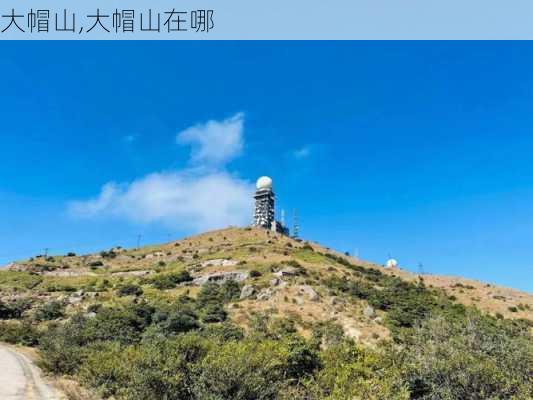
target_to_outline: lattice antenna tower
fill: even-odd
[[[293,220],[292,237],[296,239],[299,237],[299,224],[297,211],[295,208],[293,211]]]

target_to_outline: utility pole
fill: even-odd
[[[424,267],[422,263],[420,262],[418,265],[418,271],[419,275],[423,275],[424,273]]]
[[[137,249],[141,248],[140,247],[140,244],[142,236],[143,235],[139,234],[137,236]]]
[[[48,255],[48,251],[51,249],[47,248],[44,248],[44,258],[47,258]]]

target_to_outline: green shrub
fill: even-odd
[[[147,343],[142,346],[131,346],[123,347],[116,343],[107,343],[90,349],[87,359],[80,371],[80,379],[86,385],[96,389],[106,397],[115,396],[121,399],[135,400],[140,399],[192,399],[192,381],[196,364],[204,357],[210,347],[207,341],[195,335],[183,335],[170,340],[164,340]]]
[[[19,319],[22,317],[23,313],[31,308],[31,301],[26,299],[19,299],[15,301],[10,303],[5,303],[0,300],[0,320],[7,319]]]
[[[175,311],[161,319],[161,320],[158,324],[158,331],[161,332],[166,336],[173,334],[188,332],[199,328],[198,318],[196,314],[192,311],[187,309],[184,309]]]
[[[62,284],[53,284],[46,287],[46,291],[49,292],[75,292],[76,288],[70,285]]]
[[[337,345],[329,347],[321,353],[322,368],[316,371],[312,377],[303,381],[303,386],[295,393],[288,390],[288,395],[281,398],[289,400],[323,399],[332,400],[360,399],[371,400],[406,400],[410,399],[408,390],[399,373],[395,358],[393,354],[360,348],[350,341],[343,341]]]
[[[278,342],[272,341],[261,341],[233,342],[229,341],[212,350],[199,362],[197,375],[193,381],[192,390],[194,399],[268,400],[274,400],[283,384],[286,367],[287,349]]]
[[[212,339],[219,342],[226,342],[231,340],[238,341],[244,339],[244,330],[238,326],[226,320],[223,324],[211,324],[205,327],[200,333],[203,337]]]
[[[188,271],[180,271],[180,272],[169,274],[164,274],[158,275],[148,280],[155,288],[162,290],[165,289],[170,289],[174,288],[179,284],[183,282],[187,282],[192,281],[192,278]]]
[[[125,398],[124,393],[132,384],[132,376],[134,365],[140,361],[141,355],[134,347],[125,347],[117,342],[105,342],[92,345],[87,347],[86,357],[79,369],[79,377],[81,382],[88,387],[95,389],[105,398],[115,395],[120,398]]]
[[[104,265],[102,261],[96,260],[98,261],[92,261],[88,263],[88,266],[91,267],[97,267],[102,266]]]
[[[57,265],[47,264],[36,264],[31,267],[31,271],[34,273],[38,273],[49,272],[57,270],[59,268]]]
[[[21,344],[27,346],[33,346],[38,344],[41,334],[34,325],[27,321],[0,321],[0,341],[15,344]]]
[[[460,283],[455,283],[455,284],[451,286],[455,288],[470,289],[474,289],[474,286],[470,285],[465,285],[459,282]]]
[[[35,313],[34,318],[38,321],[42,321],[53,320],[64,317],[64,304],[58,301],[51,301],[46,303],[38,308]]]
[[[141,287],[137,285],[133,284],[124,284],[118,288],[117,293],[120,296],[129,296],[127,295],[139,296],[143,294],[143,291]]]
[[[433,293],[428,290],[423,286],[403,281],[399,279],[394,279],[389,285],[382,290],[374,290],[368,298],[369,304],[381,310],[388,311],[387,319],[392,326],[396,328],[411,328],[416,324],[429,316],[431,311],[437,306],[437,302]]]
[[[267,313],[255,313],[250,320],[251,335],[261,341],[266,338],[271,339],[280,340],[289,336],[293,336],[297,331],[295,322],[292,318],[274,317]]]
[[[217,322],[221,322],[225,320],[227,316],[226,312],[221,304],[213,303],[208,303],[203,307],[201,317],[203,322],[210,323]]]
[[[65,325],[50,326],[39,342],[39,350],[41,358],[41,366],[50,371],[57,374],[74,374],[79,368],[85,357],[86,344],[89,338],[85,336],[84,327],[86,320],[79,315],[72,317]]]
[[[203,285],[197,297],[197,302],[199,307],[202,308],[211,303],[219,304],[221,303],[225,303],[239,299],[241,289],[239,284],[233,280],[229,280],[220,285],[213,283],[208,283]]]
[[[110,251],[102,251],[100,252],[100,256],[103,258],[108,258],[112,259],[116,257],[118,255],[112,250],[108,250]]]
[[[467,318],[460,320],[449,320],[441,317],[427,321],[413,333],[410,346],[403,351],[404,377],[409,384],[412,398],[422,399],[530,399],[533,395],[533,344],[526,327],[522,328],[506,321],[480,315],[478,312],[468,314]]]
[[[318,354],[315,348],[302,338],[295,335],[291,335],[286,338],[287,355],[285,371],[285,375],[287,378],[297,380],[312,375],[314,371],[321,367],[321,362]]]
[[[342,327],[332,322],[309,325],[295,318],[279,318],[274,311],[252,314],[248,333],[228,320],[224,305],[239,298],[241,286],[231,280],[221,285],[210,283],[201,287],[195,300],[183,295],[175,300],[161,294],[153,304],[141,298],[116,300],[122,306],[106,307],[96,304],[87,311],[96,312],[88,316],[77,314],[65,321],[39,324],[47,330],[41,335],[36,327],[23,320],[0,322],[0,340],[34,345],[38,343],[43,368],[54,373],[71,375],[103,396],[124,400],[152,399],[201,400],[344,400],[348,399],[391,400],[533,399],[533,341],[530,334],[533,322],[522,319],[507,320],[482,315],[453,302],[442,291],[426,287],[423,282],[408,282],[384,274],[378,270],[350,264],[344,257],[330,255],[331,260],[346,266],[343,277],[322,280],[332,294],[347,297],[350,303],[363,299],[386,315],[385,321],[394,339],[375,348],[364,348],[345,338]],[[143,281],[161,289],[173,287],[192,278],[184,272],[155,275]],[[138,285],[126,284],[116,289],[124,295],[139,294]],[[313,328],[312,340],[306,340],[298,335],[296,322],[304,329]],[[13,304],[0,303],[0,318],[13,315]],[[315,280],[322,275],[306,271],[295,261],[293,265]],[[16,314],[22,317],[26,306],[21,303]],[[0,279],[12,279],[8,275],[0,275]],[[307,253],[323,259],[324,255]]]
[[[12,311],[10,307],[1,301],[0,302],[0,319],[12,319],[13,317]]]
[[[312,336],[313,340],[318,346],[323,345],[326,347],[328,347],[340,344],[344,339],[344,331],[342,326],[332,321],[318,323],[313,327]]]
[[[100,310],[94,318],[86,319],[82,326],[85,343],[100,341],[118,341],[125,344],[135,343],[140,340],[141,334],[151,322],[151,316],[141,309],[137,309],[132,306],[127,308],[104,308]]]
[[[87,318],[80,314],[73,315],[64,325],[51,325],[44,335],[40,346],[40,350],[44,367],[55,373],[70,374],[76,372],[86,355],[85,350],[88,346],[102,342],[115,342],[125,344],[137,343],[140,339],[142,333],[152,322],[152,317],[154,313],[154,307],[144,304],[135,304],[122,308],[100,308],[94,318]]]
[[[441,317],[421,320],[421,325],[408,329],[409,335],[401,346],[383,345],[377,349],[363,349],[342,337],[342,329],[331,323],[315,327],[314,338],[309,342],[297,336],[294,321],[257,314],[251,322],[252,334],[245,338],[242,330],[229,322],[202,326],[194,308],[206,313],[215,305],[209,300],[201,307],[188,297],[181,297],[174,303],[155,306],[146,303],[134,304],[121,308],[102,308],[93,319],[76,315],[63,325],[53,324],[41,340],[40,349],[44,368],[57,373],[77,374],[85,385],[97,389],[101,394],[119,399],[241,399],[344,400],[348,398],[401,400],[414,399],[508,399],[524,400],[532,397],[533,355],[532,340],[528,333],[532,323],[525,320],[500,320],[469,312],[465,314],[450,312]],[[221,289],[213,287],[205,293],[206,299],[219,298]],[[22,325],[17,323],[15,332],[20,334]],[[328,335],[334,338],[326,342],[321,339]],[[319,343],[327,345],[319,352]],[[393,301],[390,310],[396,307]]]
[[[367,283],[363,282],[357,282],[351,281],[338,277],[332,277],[322,281],[328,288],[333,289],[337,291],[351,295],[360,299],[368,299],[372,295],[377,295],[375,289]]]

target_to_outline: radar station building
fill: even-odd
[[[275,220],[275,195],[272,188],[272,178],[265,176],[261,176],[256,183],[256,191],[254,196],[255,202],[255,208],[253,226],[260,227],[287,235],[289,234],[289,229],[280,222]]]

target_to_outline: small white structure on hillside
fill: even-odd
[[[387,268],[396,268],[398,265],[397,259],[391,258],[387,260],[386,265]]]

